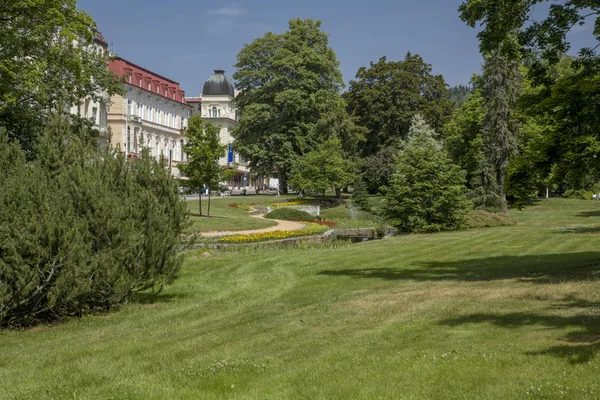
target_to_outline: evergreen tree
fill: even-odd
[[[87,144],[85,129],[73,133],[68,122],[59,115],[35,142],[34,160],[27,160],[17,143],[0,130],[0,232],[0,326],[21,326],[99,311],[106,311],[131,298],[135,293],[149,289],[158,290],[176,278],[182,262],[180,236],[188,221],[187,205],[180,201],[176,181],[145,149],[140,159],[129,162],[121,155],[109,149],[99,149]]]
[[[518,60],[511,60],[497,51],[493,52],[485,61],[483,75],[484,84],[483,93],[486,112],[483,123],[482,142],[482,151],[484,155],[472,184],[474,188],[473,198],[476,205],[485,208],[497,208],[506,211],[506,196],[504,190],[505,178],[510,158],[516,155],[518,148],[518,122],[515,116],[514,107],[521,90],[521,77]]]
[[[418,115],[413,118],[413,123],[410,130],[407,143],[399,154],[395,165],[396,171],[393,175],[390,185],[386,190],[383,212],[390,224],[406,232],[432,232],[459,228],[471,205],[466,196],[465,177],[465,172],[451,162],[441,144],[436,139],[436,132]]]

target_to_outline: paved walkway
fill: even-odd
[[[277,222],[276,226],[260,229],[249,230],[239,231],[216,231],[202,232],[200,235],[204,237],[227,236],[230,235],[239,235],[261,233],[279,231],[287,231],[300,230],[304,228],[305,224],[300,222],[283,220],[278,220],[270,219],[268,220]],[[250,217],[264,219],[264,215],[253,215]]]

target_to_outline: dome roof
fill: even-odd
[[[234,87],[229,78],[224,75],[224,70],[217,69],[219,70],[214,70],[215,74],[214,74],[205,82],[202,95],[205,96],[209,95],[216,96],[221,96],[226,95],[234,97]]]

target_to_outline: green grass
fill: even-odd
[[[600,248],[600,201],[551,200],[512,214],[518,225],[425,235],[408,235],[385,240],[351,245],[337,243],[329,248],[262,250],[256,252],[224,253],[212,258],[189,257],[179,280],[156,298],[148,297],[123,307],[120,312],[74,320],[55,326],[0,333],[0,399],[80,398],[151,399],[353,399],[518,399],[537,398],[594,399],[600,397]]]
[[[198,200],[192,200],[187,202],[191,213],[191,220],[192,224],[186,229],[185,233],[217,231],[236,231],[267,228],[276,225],[276,222],[262,219],[252,218],[247,211],[230,207],[229,204],[247,204],[254,203],[258,205],[265,205],[282,200],[272,196],[236,196],[223,198],[217,197],[211,199],[211,206],[210,217],[200,217]],[[202,208],[203,214],[206,215],[208,202],[203,199]]]

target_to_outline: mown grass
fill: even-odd
[[[199,205],[198,200],[191,200],[187,202],[191,215],[191,224],[184,233],[205,232],[213,232],[236,231],[267,228],[276,225],[276,222],[262,219],[252,218],[246,210],[229,207],[229,204],[242,204],[247,205],[252,203],[264,206],[282,200],[274,196],[259,195],[261,196],[252,196],[216,197],[211,199],[211,204],[210,217],[199,217]],[[203,215],[206,215],[207,211],[208,201],[203,199],[202,207]]]
[[[265,249],[254,252],[224,253],[209,259],[190,254],[179,280],[156,297],[144,297],[117,312],[24,331],[0,331],[0,399],[26,398],[205,399],[398,399],[466,399],[543,398],[594,399],[599,397],[600,343],[600,202],[550,199],[524,211],[511,213],[518,225],[425,235],[408,235],[380,241],[315,249]]]

